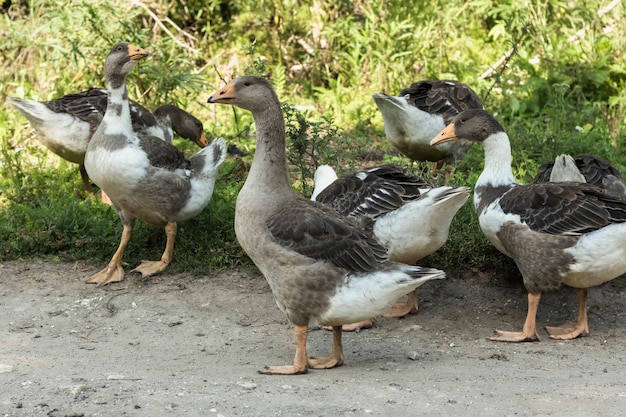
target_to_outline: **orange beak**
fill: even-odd
[[[199,147],[203,148],[208,146],[208,141],[204,132],[202,134],[195,142]]]
[[[232,104],[235,99],[235,94],[234,92],[235,88],[234,83],[230,82],[225,86],[221,89],[217,91],[208,98],[207,102],[209,103]]]
[[[129,45],[128,47],[128,51],[129,59],[133,61],[137,61],[140,60],[149,55],[148,52],[144,50],[144,49],[134,45]]]
[[[456,136],[455,131],[455,127],[454,123],[450,123],[438,134],[431,140],[430,145],[432,146],[443,143],[459,140],[458,136]]]

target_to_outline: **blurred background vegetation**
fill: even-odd
[[[248,154],[243,158],[230,157],[222,167],[212,203],[199,217],[180,226],[172,271],[206,272],[250,263],[237,245],[233,230],[234,200],[245,177],[254,147],[254,127],[249,113],[229,107],[206,105],[209,94],[237,75],[252,74],[270,77],[283,103],[288,127],[288,151],[294,187],[309,196],[314,168],[323,162],[333,165],[340,173],[364,166],[393,162],[421,175],[425,167],[402,158],[385,139],[382,119],[370,96],[380,91],[394,95],[413,82],[426,78],[456,79],[471,85],[507,130],[512,141],[515,174],[522,183],[530,181],[540,165],[561,153],[590,153],[609,159],[623,174],[625,170],[626,50],[626,14],[620,0],[560,1],[478,0],[456,1],[361,0],[357,1],[235,0],[141,0],[104,2],[87,0],[5,0],[0,3],[0,97],[14,96],[46,101],[94,86],[104,86],[103,61],[111,46],[121,40],[137,44],[152,52],[128,78],[129,96],[152,109],[166,102],[174,102],[202,119],[209,137],[222,136]],[[83,194],[77,168],[43,148],[25,119],[6,104],[0,107],[0,261],[39,256],[61,261],[86,259],[99,266],[108,261],[119,241],[121,226],[114,210]],[[470,201],[454,219],[448,244],[420,264],[442,267],[450,273],[497,271],[500,276],[517,275],[514,265],[484,240]],[[124,259],[132,265],[160,256],[165,240],[163,231],[139,222]],[[449,185],[472,187],[482,168],[482,149],[474,146],[457,168]],[[195,149],[179,140],[175,142],[191,154]]]

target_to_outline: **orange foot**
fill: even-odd
[[[560,326],[554,327],[547,326],[545,327],[549,334],[551,339],[565,340],[569,340],[574,339],[578,337],[584,337],[588,335],[589,331],[585,323],[581,324],[572,323],[566,323]]]
[[[496,330],[496,336],[488,337],[488,340],[502,342],[510,342],[514,343],[519,342],[530,342],[539,340],[538,335],[535,333],[518,332],[504,331]]]
[[[357,332],[364,329],[368,329],[373,327],[373,323],[377,320],[374,318],[365,320],[354,323],[349,324],[345,324],[340,327],[343,332]],[[329,330],[329,331],[333,330],[331,326],[323,326],[323,330]]]
[[[409,314],[413,314],[417,313],[418,309],[418,303],[416,294],[415,290],[405,296],[403,300],[393,305],[391,310],[383,315],[383,317],[388,318],[399,318],[404,317]]]
[[[99,272],[91,276],[86,282],[89,283],[94,283],[98,286],[105,285],[116,282],[121,282],[124,278],[124,271],[121,263],[117,263],[115,264],[110,264],[105,268]]]
[[[308,358],[308,367],[314,369],[328,369],[344,365],[343,364],[343,357],[336,357],[330,356],[332,357],[320,358]]]
[[[158,261],[147,261],[143,260],[141,264],[130,272],[137,272],[141,273],[143,278],[148,277],[164,270],[165,270],[169,263],[162,260]]]
[[[282,366],[266,366],[263,370],[259,370],[258,373],[262,374],[271,375],[290,375],[307,374],[307,366],[284,365]]]

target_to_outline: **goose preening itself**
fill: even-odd
[[[208,102],[234,105],[251,112],[256,126],[256,149],[247,179],[237,198],[235,217],[235,230],[239,243],[267,279],[277,304],[295,326],[296,353],[293,365],[267,367],[260,373],[271,374],[305,374],[308,368],[324,369],[342,365],[344,360],[341,325],[374,317],[385,312],[397,298],[413,290],[428,280],[446,277],[442,271],[397,263],[387,260],[385,248],[371,235],[371,222],[341,215],[328,206],[308,200],[296,194],[288,181],[285,146],[285,125],[280,102],[269,82],[261,77],[244,76],[236,79],[209,97]],[[309,323],[333,326],[333,344],[329,358],[307,358],[306,344]]]
[[[210,201],[219,167],[225,158],[226,146],[222,138],[218,138],[189,159],[176,147],[158,137],[137,133],[133,128],[126,86],[126,77],[138,61],[147,56],[147,52],[133,45],[119,43],[112,48],[105,61],[105,70],[108,94],[108,104],[103,119],[88,144],[85,159],[85,167],[89,176],[110,198],[116,208],[123,225],[123,231],[120,244],[107,267],[92,276],[87,282],[103,285],[121,281],[124,276],[122,257],[131,236],[133,225],[137,218],[156,226],[165,227],[167,238],[166,247],[160,261],[144,261],[132,271],[140,272],[144,277],[164,270],[172,259],[177,223],[197,216]]]
[[[423,80],[412,84],[400,92],[399,96],[392,96],[381,93],[374,94],[373,99],[383,117],[385,134],[388,140],[401,152],[410,159],[417,161],[431,161],[437,164],[452,163],[462,160],[473,142],[463,140],[434,147],[430,143],[433,137],[450,122],[455,115],[464,110],[472,108],[483,108],[482,101],[469,86],[458,81],[446,80]]]
[[[584,182],[595,185],[603,189],[608,193],[622,199],[626,199],[626,187],[619,171],[608,161],[602,158],[595,156],[586,154],[573,157],[566,154],[562,154],[557,157],[554,162],[547,162],[540,167],[538,173],[533,180],[533,182],[560,182],[567,181]]]
[[[380,244],[386,248],[388,258],[393,261],[413,265],[419,260],[433,253],[446,242],[453,217],[465,202],[469,195],[465,187],[452,188],[447,186],[435,187],[427,181],[409,173],[396,166],[387,165],[351,173],[338,178],[333,168],[327,165],[321,165],[316,169],[314,179],[314,189],[311,199],[329,206],[344,216],[365,217],[374,220],[373,233]],[[406,300],[395,304],[385,317],[403,317],[411,313],[416,313],[418,309],[416,291],[407,294]],[[364,321],[343,326],[343,331],[351,331],[372,326],[373,318]]]
[[[474,203],[481,228],[486,236],[497,249],[514,260],[523,277],[524,284],[528,292],[528,313],[521,332],[499,331],[490,340],[510,342],[537,341],[536,312],[542,292],[566,285],[575,288],[579,304],[577,323],[545,328],[553,339],[570,339],[588,335],[587,304],[587,289],[613,279],[626,272],[626,202],[607,194],[600,188],[590,184],[567,182],[548,182],[523,185],[516,184],[511,167],[512,159],[509,138],[500,124],[485,110],[468,110],[461,113],[432,141],[433,145],[461,138],[482,143],[485,153],[484,169],[475,186]]]
[[[10,97],[6,100],[18,111],[27,118],[37,133],[41,143],[51,151],[67,161],[78,164],[85,192],[91,193],[91,184],[84,168],[84,161],[87,145],[100,123],[105,113],[107,105],[107,93],[106,89],[92,88],[78,93],[69,94],[55,100],[38,102],[33,100]],[[171,143],[173,138],[173,131],[182,137],[192,141],[202,148],[208,145],[203,129],[202,122],[188,112],[170,104],[163,105],[152,112],[134,101],[130,100],[130,111],[133,130],[139,133],[158,137]]]

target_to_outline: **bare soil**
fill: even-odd
[[[428,415],[435,416],[621,416],[626,408],[626,284],[623,277],[589,291],[590,336],[564,342],[549,339],[542,328],[537,343],[507,344],[485,340],[495,329],[520,330],[526,311],[526,294],[521,284],[512,281],[493,285],[493,280],[474,275],[429,282],[419,289],[420,312],[403,319],[379,319],[374,328],[344,335],[345,366],[329,370],[314,370],[299,376],[267,376],[256,373],[266,365],[291,364],[295,350],[292,327],[277,307],[262,275],[244,270],[196,275],[166,273],[153,280],[143,280],[130,273],[124,282],[103,288],[83,283],[99,266],[80,263],[70,264],[37,261],[0,263],[0,416],[354,416]],[[543,296],[538,315],[538,325],[556,325],[575,319],[577,306],[574,292],[566,288]],[[310,329],[309,355],[328,355],[333,334],[318,329]]]

